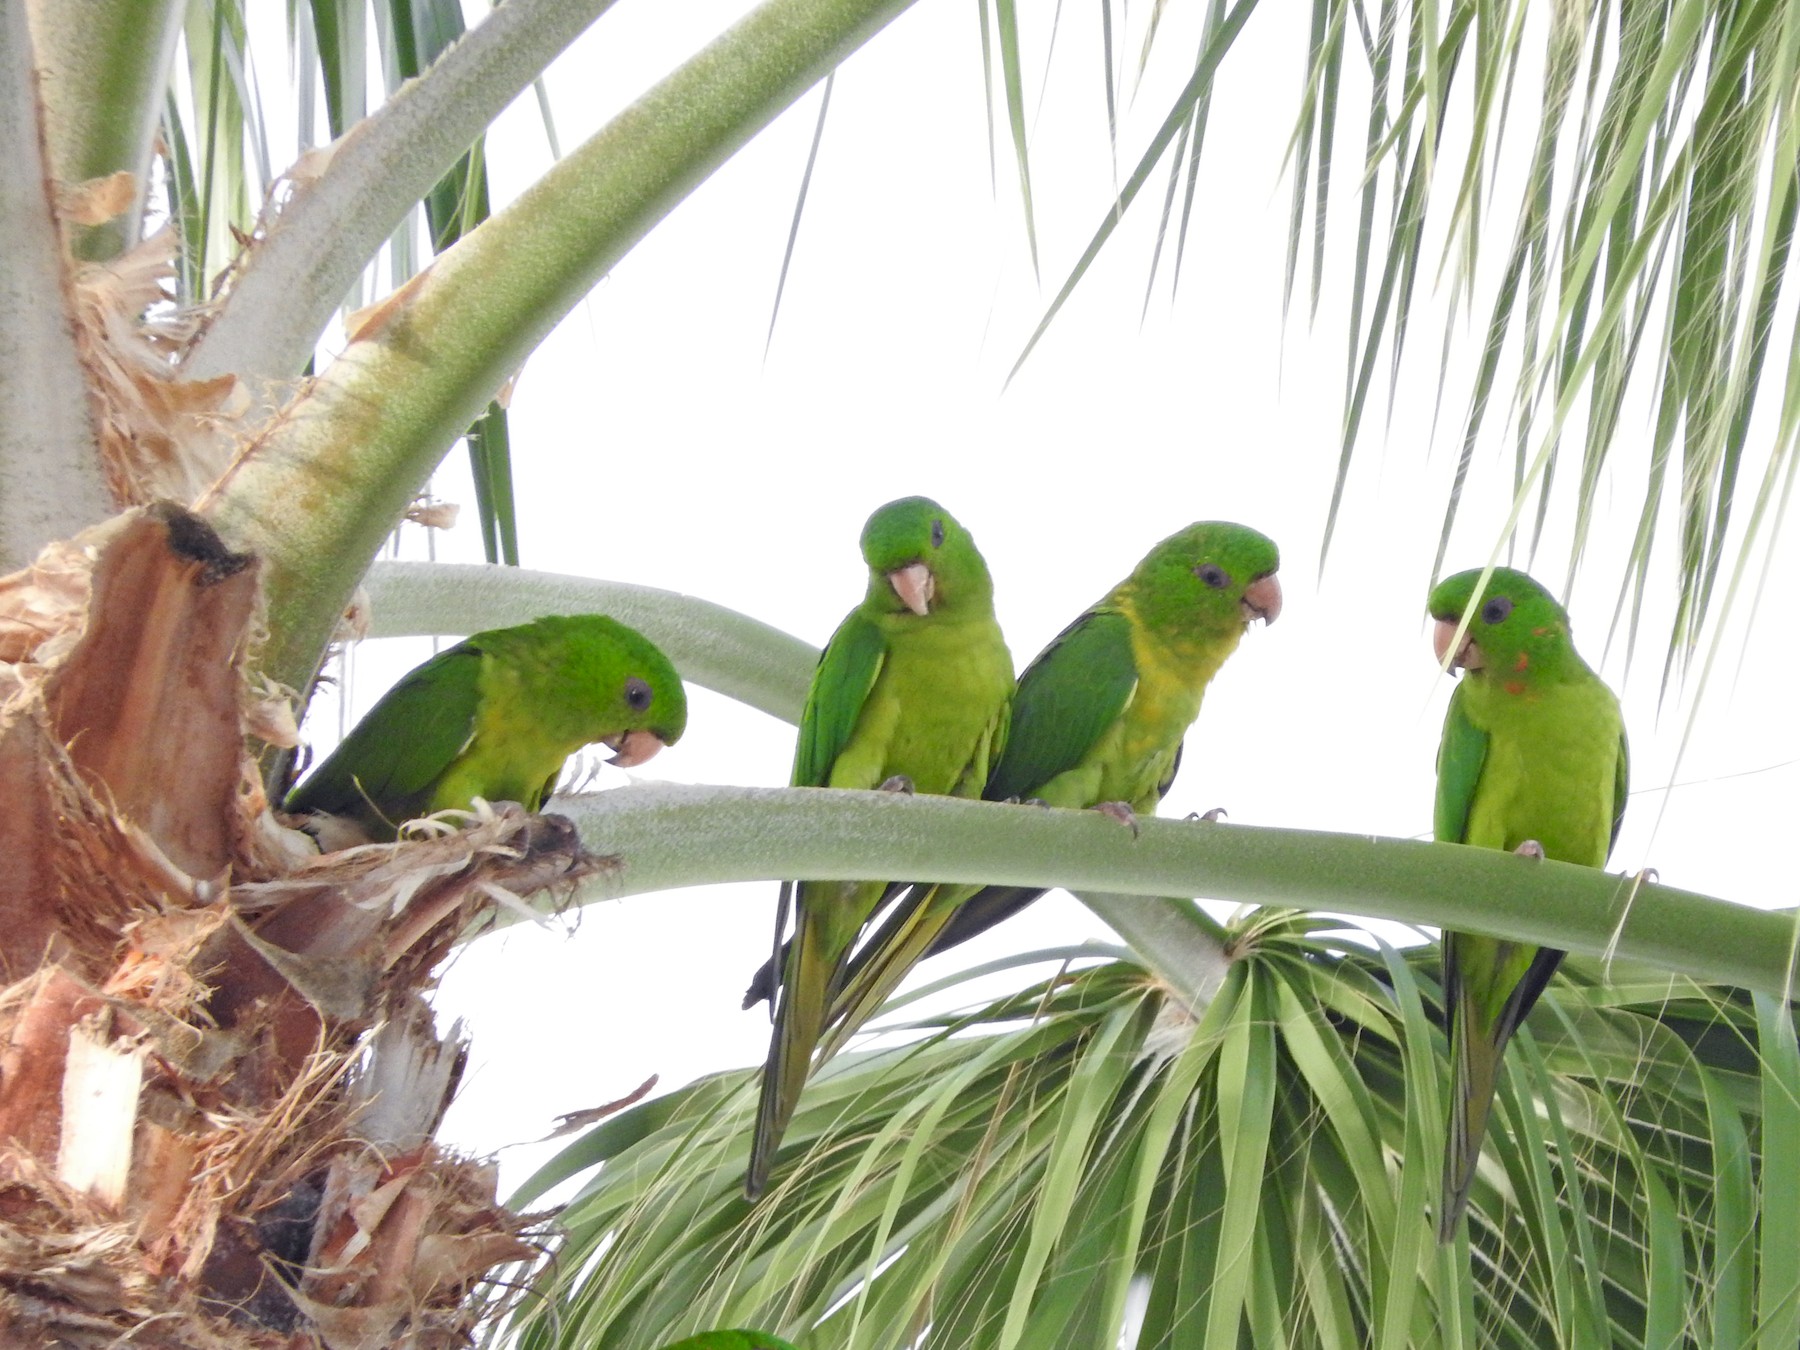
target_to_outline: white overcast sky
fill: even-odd
[[[1043,282],[1032,277],[1008,146],[990,179],[977,8],[967,0],[921,0],[840,70],[773,346],[763,355],[777,275],[820,99],[816,89],[720,171],[617,267],[528,362],[511,403],[520,532],[527,566],[693,592],[821,644],[864,587],[856,536],[871,509],[900,494],[931,494],[971,529],[995,575],[998,611],[1019,667],[1157,540],[1195,518],[1233,518],[1263,529],[1281,544],[1286,608],[1276,627],[1252,631],[1212,687],[1164,815],[1225,805],[1232,821],[1407,836],[1429,831],[1434,749],[1450,682],[1435,671],[1422,608],[1467,395],[1454,379],[1433,444],[1432,422],[1446,301],[1422,296],[1391,423],[1380,391],[1323,577],[1317,561],[1340,431],[1349,256],[1332,256],[1317,324],[1279,311],[1289,196],[1281,159],[1302,72],[1304,7],[1264,5],[1229,59],[1217,94],[1180,295],[1159,291],[1140,320],[1161,180],[1152,187],[1012,386],[1004,374],[1102,215],[1115,179],[1105,133],[1098,12],[1066,5],[1053,59],[1045,61],[1051,6],[1021,6]],[[737,1008],[748,974],[768,952],[773,886],[703,888],[592,906],[554,932],[515,929],[460,954],[446,975],[439,1007],[472,1026],[475,1052],[445,1136],[459,1147],[501,1153],[509,1186],[536,1165],[553,1116],[619,1097],[654,1072],[667,1089],[766,1052],[767,1017]],[[1613,866],[1655,865],[1666,882],[1763,906],[1797,903],[1784,828],[1800,801],[1787,606],[1769,603],[1749,643],[1735,630],[1658,826],[1687,710],[1676,695],[1658,712],[1662,610],[1629,673],[1617,643],[1602,671],[1625,696],[1636,793]],[[622,0],[547,73],[559,136],[572,146],[748,7],[740,0]],[[772,719],[696,689],[687,737],[640,772],[647,778],[774,785],[786,782],[793,733]],[[1598,664],[1636,507],[1649,425],[1640,408],[1606,484],[1595,550],[1571,603],[1578,645]],[[1149,6],[1130,6],[1121,139],[1124,175],[1188,72],[1202,5],[1171,3],[1143,86],[1133,73]],[[1510,510],[1511,439],[1493,436],[1477,458],[1448,569],[1484,563]],[[542,123],[529,96],[504,116],[487,144],[497,206],[535,179],[550,162]],[[1083,907],[1060,895],[966,950],[972,961],[1105,933]],[[424,640],[365,644],[354,656],[353,717],[432,647]],[[459,447],[435,487],[468,507],[465,525],[435,540],[437,557],[478,561],[480,546]],[[1351,141],[1343,141],[1336,228],[1355,211]],[[1566,564],[1555,528],[1537,569],[1554,585]],[[1476,348],[1486,308],[1457,330],[1464,354]],[[316,734],[335,737],[336,700],[319,701]],[[1494,253],[1512,231],[1509,215],[1487,234]],[[409,526],[405,552],[423,556],[422,532]],[[1361,112],[1339,119],[1359,139]]]

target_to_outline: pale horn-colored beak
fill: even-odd
[[[1453,670],[1459,667],[1471,670],[1481,669],[1484,664],[1483,656],[1471,633],[1464,633],[1464,641],[1453,657],[1449,655],[1460,621],[1454,618],[1436,620],[1433,638],[1433,646],[1439,665],[1443,666],[1449,656],[1448,669]]]
[[[887,574],[887,579],[898,596],[911,612],[922,617],[927,615],[935,592],[935,580],[929,567],[924,562],[916,562]]]
[[[666,745],[654,732],[643,729],[636,729],[619,736],[605,739],[602,743],[616,752],[607,762],[619,768],[632,768],[647,762]]]
[[[1266,625],[1275,622],[1281,612],[1283,600],[1281,588],[1276,575],[1272,574],[1254,580],[1246,589],[1240,604],[1246,624],[1260,617]]]

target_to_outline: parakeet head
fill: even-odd
[[[1551,594],[1528,575],[1515,569],[1496,567],[1481,593],[1462,641],[1452,654],[1457,628],[1475,597],[1482,569],[1464,571],[1440,581],[1428,596],[1428,611],[1435,621],[1434,648],[1440,663],[1474,672],[1489,672],[1515,693],[1542,677],[1556,677],[1573,670],[1585,670],[1571,643],[1567,613]]]
[[[1262,533],[1238,523],[1196,522],[1159,543],[1144,557],[1128,583],[1147,619],[1167,630],[1214,638],[1239,636],[1254,619],[1273,623],[1281,611],[1282,593],[1276,574],[1279,560],[1277,545]]]
[[[538,620],[538,625],[560,625],[566,635],[570,667],[587,687],[592,702],[584,712],[593,725],[610,729],[599,741],[615,752],[608,762],[624,769],[640,765],[679,739],[686,727],[687,709],[684,686],[669,659],[641,633],[604,615],[582,615]]]
[[[936,502],[924,497],[910,497],[885,504],[871,515],[861,535],[861,550],[871,573],[866,604],[881,612],[926,615],[942,607],[991,602],[992,587],[987,567],[968,532]]]

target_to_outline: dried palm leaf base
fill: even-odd
[[[446,1153],[431,1139],[462,1068],[458,1033],[439,1038],[423,996],[450,945],[502,901],[564,885],[614,863],[585,853],[568,822],[502,805],[461,830],[320,857],[270,817],[246,731],[282,725],[244,675],[257,607],[255,560],[227,552],[201,521],[177,508],[156,505],[121,517],[0,582],[0,1019],[0,1344],[166,1346],[462,1346],[482,1303],[469,1295],[489,1268],[532,1256],[527,1220],[498,1208],[492,1166]]]

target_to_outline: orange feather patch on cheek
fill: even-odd
[[[1529,658],[1527,653],[1521,651],[1518,656],[1514,666],[1515,671],[1522,672],[1527,669],[1529,662]]]
[[[1525,682],[1516,680],[1505,681],[1502,687],[1509,694],[1517,696],[1522,694],[1526,691],[1526,686]]]

